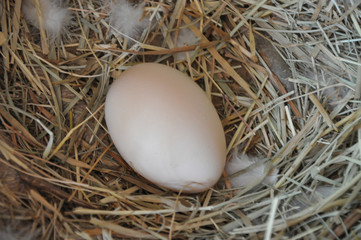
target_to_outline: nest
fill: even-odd
[[[121,239],[125,238],[164,239],[328,239],[357,239],[361,237],[361,170],[361,129],[360,88],[361,84],[360,43],[360,1],[207,1],[145,1],[145,14],[151,17],[152,26],[147,29],[133,42],[120,35],[112,34],[102,0],[69,1],[73,17],[65,35],[55,41],[49,40],[44,32],[31,28],[21,14],[21,1],[5,0],[0,3],[0,64],[0,224],[15,231],[25,232],[21,228],[25,226],[30,235],[37,239]],[[244,188],[231,188],[226,174],[215,187],[201,194],[186,194],[171,192],[154,185],[135,173],[125,162],[112,144],[104,120],[104,100],[110,84],[125,68],[140,62],[159,62],[181,70],[197,82],[211,98],[222,120],[227,140],[229,154],[237,147],[245,153],[268,156],[274,168],[279,169],[275,185],[254,185]],[[175,47],[175,37],[181,27],[188,28],[200,39],[195,45]],[[186,53],[183,61],[174,60],[177,53]]]

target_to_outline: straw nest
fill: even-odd
[[[146,1],[144,15],[150,18],[149,27],[134,41],[111,31],[107,3],[100,0],[87,0],[69,1],[72,19],[65,32],[55,40],[50,38],[43,29],[36,29],[27,22],[21,13],[21,0],[3,0],[0,5],[0,63],[0,224],[6,229],[39,239],[116,239],[129,238],[162,239],[313,239],[359,239],[361,235],[361,170],[360,90],[361,84],[361,53],[360,1],[289,1],[251,0],[229,1]],[[266,156],[278,171],[276,184],[272,185],[254,184],[245,188],[231,189],[226,173],[218,185],[206,192],[194,195],[179,194],[162,189],[139,176],[127,165],[111,143],[104,120],[104,99],[110,84],[124,69],[139,62],[149,61],[167,64],[191,76],[210,96],[222,119],[230,153],[237,147],[244,153]],[[175,47],[175,37],[181,28],[189,28],[199,41],[191,46]],[[183,60],[175,61],[175,53],[190,51]]]

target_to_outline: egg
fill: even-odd
[[[214,107],[208,97],[198,85],[186,75],[175,69],[161,64],[151,63],[144,63],[131,67],[123,72],[111,85],[107,94],[105,104],[105,118],[108,130],[116,148],[128,164],[138,173],[153,183],[170,190],[194,193],[205,191],[214,185],[220,177],[225,166],[226,154],[226,145],[224,131],[219,117]]]

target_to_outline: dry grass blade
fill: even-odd
[[[98,219],[94,218],[92,218],[89,222],[96,226],[100,226],[99,227],[111,230],[116,233],[124,237],[130,238],[147,239],[159,239],[158,236],[153,236],[144,232],[141,232],[133,230],[129,228],[122,227],[116,224],[110,222],[102,221]],[[160,239],[166,239],[164,237]]]

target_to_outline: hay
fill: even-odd
[[[176,5],[169,1],[146,1],[146,10],[151,23],[139,39],[133,41],[114,34],[109,25],[106,7],[101,0],[69,1],[74,17],[62,38],[50,43],[21,17],[21,0],[3,0],[0,5],[0,123],[0,225],[18,232],[24,226],[32,237],[39,239],[115,239],[126,238],[163,239],[357,239],[361,238],[361,170],[361,111],[360,107],[361,83],[360,43],[361,39],[360,1],[255,1],[251,0],[229,1],[177,1]],[[160,62],[180,69],[199,83],[214,103],[222,119],[227,139],[229,154],[237,146],[247,153],[267,156],[279,171],[277,183],[273,186],[257,185],[239,189],[231,189],[226,176],[212,190],[196,195],[179,194],[159,188],[138,175],[125,163],[112,144],[104,122],[104,100],[111,81],[128,67],[142,61]],[[177,26],[190,29],[201,42],[195,45],[176,47]],[[175,62],[174,53],[187,52],[185,61]]]

